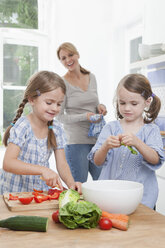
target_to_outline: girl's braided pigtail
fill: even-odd
[[[157,117],[161,107],[161,102],[158,96],[154,95],[153,98],[153,99],[148,110],[145,110],[145,115],[144,122],[146,123],[150,123],[154,121]]]
[[[15,117],[11,123],[6,130],[3,138],[3,143],[6,147],[7,146],[7,142],[10,134],[10,130],[13,125],[14,127],[14,125],[16,122],[21,116],[23,112],[24,107],[28,101],[26,98],[25,98],[19,106],[17,110],[16,116]]]
[[[56,139],[55,135],[53,131],[53,121],[54,120],[48,122],[48,149],[53,148],[54,150],[57,146]]]

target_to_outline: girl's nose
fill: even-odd
[[[58,106],[56,103],[52,105],[52,111],[53,111],[57,112],[59,107]]]
[[[126,111],[130,110],[130,105],[128,104],[125,105],[125,110],[128,110]]]

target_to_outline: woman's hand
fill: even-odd
[[[100,118],[96,121],[94,121],[90,120],[90,117],[97,114],[93,113],[94,112],[87,112],[87,120],[91,123],[97,123],[101,121],[101,115]]]
[[[73,189],[77,191],[78,191],[79,194],[82,194],[82,191],[81,184],[82,186],[81,182],[74,182],[69,188]]]
[[[107,114],[107,110],[105,105],[101,104],[100,103],[97,107],[99,114],[101,114],[105,116]]]
[[[41,174],[42,180],[44,180],[47,185],[53,188],[54,186],[55,188],[58,184],[58,186],[62,191],[63,189],[63,188],[60,178],[58,174],[52,170],[48,168],[45,168],[45,166],[42,170],[42,176]]]

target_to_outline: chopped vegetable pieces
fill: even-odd
[[[9,196],[9,200],[18,200],[18,196],[16,194],[16,196],[11,194],[10,192]]]
[[[26,205],[31,203],[34,197],[19,197],[18,199],[22,204]]]

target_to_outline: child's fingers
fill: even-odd
[[[48,180],[49,181],[45,180],[44,179],[41,175],[40,179],[46,182],[48,186],[52,187],[53,188],[57,187],[63,190],[63,187],[60,180],[58,180],[58,179],[52,182]]]
[[[60,178],[57,178],[57,182],[56,186],[58,183],[58,189],[59,187],[62,191],[63,189],[63,188]]]
[[[122,136],[123,138],[122,134],[119,134],[118,136],[120,143],[122,140]]]

